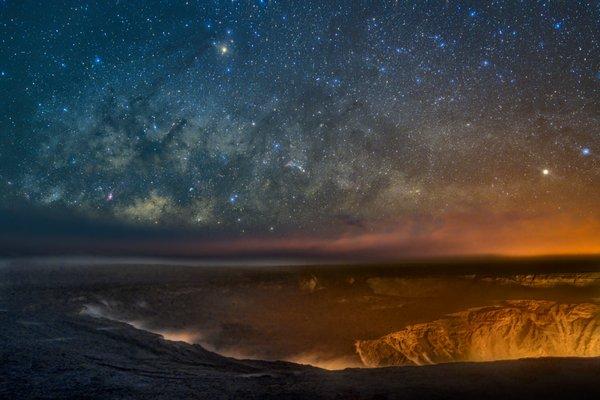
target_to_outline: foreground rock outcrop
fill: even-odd
[[[548,301],[522,300],[524,301],[508,301],[498,306],[471,309],[450,315],[446,318],[409,326],[399,331],[374,340],[361,340],[356,342],[356,349],[363,363],[371,367],[433,364],[464,361],[487,361],[504,360],[534,357],[587,357],[600,356],[600,306],[593,304],[564,304]]]

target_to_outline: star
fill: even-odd
[[[334,237],[347,231],[349,224],[360,231],[384,229],[416,216],[486,211],[500,216],[518,212],[552,215],[531,185],[531,176],[545,178],[549,198],[560,200],[565,214],[595,203],[589,185],[596,185],[595,165],[598,136],[593,126],[599,73],[592,60],[597,41],[584,2],[574,2],[568,7],[520,6],[518,14],[510,1],[501,0],[496,7],[472,3],[439,7],[424,1],[416,10],[406,2],[381,2],[371,7],[359,2],[304,1],[296,3],[225,1],[212,8],[202,2],[149,2],[141,10],[132,2],[96,2],[96,12],[84,14],[58,4],[49,18],[41,2],[32,2],[27,12],[16,6],[2,52],[12,57],[0,60],[0,78],[5,106],[0,110],[3,135],[0,146],[0,209],[29,194],[28,204],[35,208],[72,207],[86,216],[133,225],[152,223],[198,228],[221,231],[225,234],[277,232],[296,234],[326,230]]]

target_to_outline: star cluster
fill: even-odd
[[[9,1],[0,2],[0,133],[0,205],[6,209],[18,206],[68,210],[92,218],[100,218],[138,225],[172,226],[230,232],[237,235],[381,230],[410,218],[440,218],[449,213],[512,215],[569,215],[585,219],[600,218],[600,171],[597,159],[600,148],[600,8],[598,2],[520,1],[234,1]]]

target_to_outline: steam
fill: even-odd
[[[107,307],[112,302],[103,301],[102,304],[85,304],[80,312],[81,315],[86,315],[95,318],[103,318],[115,321],[126,323],[138,329],[147,331],[161,335],[164,339],[172,341],[179,341],[191,344],[201,344],[204,339],[202,332],[196,330],[167,328],[156,328],[147,322],[141,319],[129,319],[125,318],[119,313]]]
[[[364,367],[356,357],[346,356],[341,357],[327,354],[327,353],[314,350],[315,351],[304,352],[291,357],[286,360],[295,363],[309,365],[328,370],[342,370],[348,368],[357,368]]]
[[[102,299],[96,304],[85,304],[79,314],[97,318],[102,318],[129,324],[138,329],[161,335],[165,340],[184,342],[190,344],[198,344],[210,351],[216,352],[224,356],[239,359],[248,359],[265,360],[271,358],[241,346],[216,346],[207,339],[208,335],[196,329],[158,328],[142,319],[129,319],[115,309],[121,303]],[[313,366],[329,370],[341,370],[347,368],[356,368],[362,366],[359,359],[355,356],[338,356],[317,350],[311,350],[283,358],[282,361],[286,361]],[[137,302],[138,306],[147,307],[143,303]]]

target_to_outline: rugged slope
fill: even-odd
[[[474,364],[451,364],[412,368],[358,369],[332,372],[290,363],[234,360],[209,352],[198,346],[163,340],[160,336],[136,329],[126,324],[83,316],[71,316],[24,313],[2,310],[0,317],[0,398],[29,399],[307,399],[420,399],[425,398],[464,399],[599,398],[600,359],[546,359]]]
[[[426,323],[411,325],[399,331],[375,340],[362,340],[356,342],[356,349],[363,363],[370,367],[432,364],[462,361],[486,361],[516,359],[530,357],[560,357],[577,356],[581,357],[600,356],[600,306],[593,304],[564,304],[548,301],[523,300],[506,302],[499,306],[476,308],[453,314],[446,318]]]

